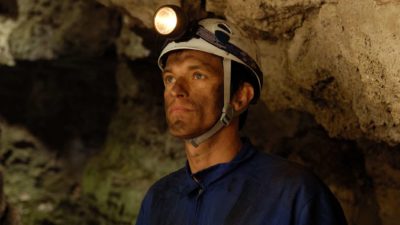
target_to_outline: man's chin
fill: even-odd
[[[196,138],[197,137],[204,133],[206,131],[200,130],[196,131],[192,131],[181,129],[175,129],[170,127],[169,129],[169,133],[173,136],[179,139],[185,140],[190,139]]]
[[[176,138],[181,139],[191,139],[196,137],[200,135],[194,134],[193,134],[185,132],[180,132],[174,131],[171,129],[169,129],[169,133]]]
[[[184,121],[177,121],[174,123],[169,123],[169,133],[173,136],[180,139],[192,139],[197,137],[201,135],[208,130],[206,129],[194,129],[189,126],[190,125],[182,122]]]
[[[188,139],[192,136],[190,131],[188,129],[188,124],[181,120],[177,120],[172,122],[170,121],[168,121],[169,133],[173,136],[180,139]]]

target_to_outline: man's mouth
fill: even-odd
[[[187,107],[181,106],[174,106],[170,107],[168,111],[171,115],[173,113],[188,112],[193,111],[192,109]]]
[[[193,111],[194,111],[194,105],[189,102],[178,102],[176,101],[169,104],[167,113],[168,112],[169,114],[180,113],[187,113]]]

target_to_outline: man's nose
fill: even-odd
[[[183,79],[179,78],[181,79],[177,79],[176,81],[173,85],[171,90],[171,94],[175,97],[187,97],[188,95],[188,87],[187,82]]]

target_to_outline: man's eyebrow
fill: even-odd
[[[187,66],[187,69],[191,71],[192,70],[203,69],[217,73],[218,71],[215,70],[213,66],[209,63],[205,61],[200,60],[196,60],[195,62],[189,64],[189,66]],[[165,67],[162,73],[163,76],[166,73],[172,73],[172,69]],[[179,66],[181,66],[180,64]]]
[[[208,70],[214,71],[213,67],[208,63],[206,62],[200,62],[193,65],[191,65],[187,68],[190,70],[202,69],[206,68]]]
[[[162,72],[162,76],[163,75],[166,73],[170,73],[173,71],[167,68],[164,68]]]
[[[216,72],[213,66],[207,62],[201,61],[197,61],[199,62],[193,63],[193,64],[188,66],[188,70],[194,70],[201,69]]]

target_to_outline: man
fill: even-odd
[[[314,176],[299,166],[277,157],[263,153],[255,149],[247,139],[240,139],[239,128],[243,122],[248,105],[255,102],[259,97],[262,83],[262,74],[256,62],[256,45],[244,36],[239,29],[223,20],[215,19],[205,19],[198,22],[197,26],[178,40],[173,41],[166,45],[160,56],[159,62],[165,87],[164,95],[166,116],[170,133],[184,141],[187,160],[185,167],[161,179],[151,187],[142,203],[137,225],[272,225],[341,225],[346,223],[341,207],[328,188]]]

